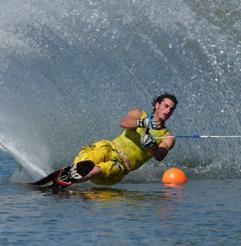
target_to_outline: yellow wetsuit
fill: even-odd
[[[74,164],[85,160],[89,160],[93,161],[95,165],[99,166],[101,168],[102,176],[91,180],[94,183],[104,185],[111,185],[117,183],[122,180],[127,173],[138,168],[151,158],[152,156],[149,150],[142,147],[140,140],[141,136],[145,134],[145,128],[138,128],[134,129],[126,129],[116,138],[111,141],[107,140],[102,140],[97,142],[92,145],[86,146],[81,149],[79,153],[74,160]],[[156,137],[161,137],[171,133],[165,128],[159,129],[161,130],[150,129],[149,133]],[[142,118],[147,117],[147,113],[143,111],[141,117]],[[158,146],[162,140],[158,138],[157,142]]]

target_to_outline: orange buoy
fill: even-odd
[[[186,183],[187,179],[185,174],[181,169],[174,167],[175,168],[170,168],[165,171],[162,177],[162,182],[165,184],[171,184],[182,183]]]

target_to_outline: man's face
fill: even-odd
[[[172,114],[175,109],[176,103],[169,99],[170,98],[165,98],[161,103],[157,102],[155,105],[155,115],[159,120],[166,121]]]

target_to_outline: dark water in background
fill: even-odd
[[[7,245],[126,245],[184,245],[241,245],[241,212],[240,179],[189,179],[185,185],[170,187],[164,186],[157,180],[153,182],[130,183],[126,182],[112,187],[97,187],[88,183],[71,187],[66,190],[57,192],[30,189],[30,187],[7,181],[9,176],[15,167],[10,159],[4,158],[4,154],[1,154],[1,164],[5,164],[0,173],[0,199],[1,203],[0,214],[0,245]]]
[[[150,102],[154,96],[167,91],[176,94],[179,100],[179,106],[167,125],[175,135],[188,135],[196,133],[203,135],[241,135],[240,81],[241,77],[241,10],[240,1],[183,0],[153,1],[71,1],[30,1],[2,0],[0,10],[0,146],[8,152],[0,152],[1,171],[0,176],[1,193],[0,240],[1,245],[38,245],[42,244],[55,245],[62,243],[70,245],[94,244],[103,245],[110,242],[116,245],[161,245],[240,245],[240,178],[241,174],[240,139],[178,140],[176,146],[162,163],[151,162],[127,178],[123,183],[111,188],[98,188],[89,184],[71,188],[72,191],[55,194],[31,189],[13,182],[34,180],[71,161],[82,145],[104,138],[112,138],[119,134],[119,120],[128,109],[138,106],[151,111]],[[189,181],[185,186],[174,188],[162,186],[159,181],[163,168],[179,164],[188,175]],[[21,164],[21,172],[16,170]]]

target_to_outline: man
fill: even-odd
[[[165,94],[154,98],[152,103],[153,107],[153,113],[150,115],[138,108],[135,108],[128,112],[121,120],[120,125],[124,130],[119,136],[111,141],[107,140],[102,140],[92,145],[87,146],[81,149],[79,154],[75,158],[70,171],[70,176],[78,182],[83,182],[89,180],[95,184],[106,185],[111,185],[117,183],[123,179],[125,175],[141,166],[152,157],[159,161],[163,160],[169,151],[174,145],[174,138],[161,138],[163,137],[172,135],[165,126],[165,123],[173,113],[178,102],[175,96],[170,94]],[[86,176],[82,177],[77,171],[76,164],[87,160],[91,161],[95,164],[93,168]]]

